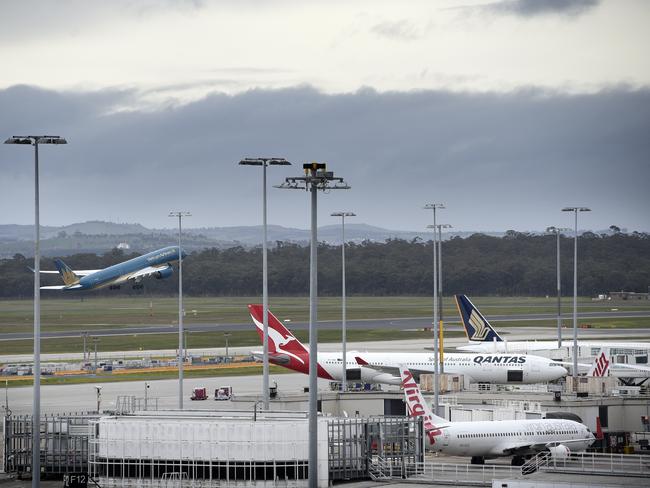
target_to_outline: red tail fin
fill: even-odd
[[[269,310],[268,317],[269,351],[273,353],[279,352],[290,353],[298,355],[302,355],[309,352],[305,347]],[[252,319],[255,324],[261,341],[263,341],[263,306],[259,304],[249,304],[248,306]]]
[[[600,418],[598,415],[596,418],[596,439],[601,440],[604,438],[600,419]]]

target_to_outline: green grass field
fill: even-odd
[[[41,315],[42,331],[86,330],[90,331],[109,327],[120,328],[136,325],[156,325],[173,324],[177,322],[178,307],[176,298],[146,297],[125,297],[97,298],[90,294],[83,299],[53,299],[43,298],[41,302]],[[348,302],[348,316],[350,320],[365,319],[419,317],[428,318],[431,314],[432,299],[428,297],[349,297]],[[250,321],[246,304],[260,301],[259,297],[187,297],[185,301],[185,323],[246,323]],[[556,309],[556,298],[518,298],[477,297],[472,300],[487,315],[523,313],[554,313]],[[32,330],[33,305],[31,300],[1,300],[0,305],[0,333],[27,332]],[[304,297],[270,297],[270,308],[279,318],[300,321],[308,321],[308,299]],[[588,298],[581,298],[579,303],[580,311],[627,310],[650,310],[650,303],[644,301],[594,302]],[[319,298],[319,320],[340,319],[341,298]],[[444,316],[458,318],[453,299],[445,298]],[[567,298],[563,300],[563,310],[570,310],[572,300]]]
[[[111,328],[119,329],[135,325],[172,325],[177,323],[177,299],[154,297],[95,297],[90,294],[83,299],[43,299],[41,307],[42,331],[88,330],[91,336],[93,330]],[[348,316],[349,320],[366,319],[422,317],[424,325],[430,323],[432,298],[426,297],[349,297],[348,302]],[[260,300],[250,297],[225,297],[203,298],[189,297],[185,299],[186,324],[211,323],[251,323],[246,304]],[[488,315],[538,313],[554,313],[557,308],[555,298],[527,297],[477,297],[472,300]],[[176,349],[178,337],[174,334],[129,334],[126,330],[124,335],[101,338],[98,349],[102,351]],[[20,332],[30,333],[33,327],[32,300],[0,300],[0,333]],[[308,299],[304,297],[270,297],[271,310],[280,318],[296,322],[308,320]],[[349,330],[348,341],[372,341],[402,339],[430,339],[431,332],[390,330]],[[594,302],[588,298],[580,298],[580,311],[604,311],[615,309],[620,311],[649,310],[650,304],[644,301]],[[42,353],[82,352],[83,340],[79,338],[43,339]],[[225,339],[222,332],[188,333],[188,348],[224,347]],[[587,321],[595,327],[610,328],[650,327],[650,318],[629,319],[595,319]],[[320,298],[319,303],[319,320],[340,320],[340,298]],[[0,341],[0,354],[29,354],[34,348],[31,340]],[[259,340],[251,324],[250,332],[233,332],[229,339],[229,345],[259,347]],[[517,322],[497,322],[499,328],[514,326],[555,326],[555,321],[521,321]],[[340,331],[322,330],[319,334],[319,342],[340,342]],[[443,315],[454,320],[459,320],[454,300],[446,297]],[[465,335],[459,324],[449,324],[447,337]],[[568,311],[571,307],[571,299],[566,297],[563,301],[563,310]],[[308,341],[307,331],[297,331],[298,339]]]

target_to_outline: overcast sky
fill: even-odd
[[[353,189],[330,192],[320,197],[320,224],[334,223],[329,212],[346,209],[358,213],[357,221],[394,229],[417,230],[429,223],[430,214],[420,208],[429,201],[447,204],[439,219],[459,230],[541,230],[550,225],[569,226],[572,219],[559,211],[565,205],[588,205],[594,212],[581,215],[581,228],[602,229],[614,224],[633,230],[650,231],[648,184],[650,180],[650,2],[629,0],[373,1],[198,1],[25,1],[3,2],[0,24],[0,138],[27,133],[60,134],[69,140],[68,146],[42,147],[41,223],[55,226],[87,220],[137,222],[150,227],[170,226],[169,209],[191,210],[190,227],[259,224],[261,171],[235,165],[244,156],[284,156],[295,164],[293,168],[271,168],[270,185],[299,173],[305,160],[327,161],[329,168],[346,179]],[[25,146],[0,146],[0,224],[33,222],[33,152]],[[269,189],[269,222],[289,226],[308,227],[308,197],[300,192]]]

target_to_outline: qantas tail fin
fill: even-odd
[[[308,349],[279,321],[269,310],[268,315],[268,324],[269,352],[274,353],[289,353],[292,355],[297,355],[308,354]],[[256,326],[257,331],[261,341],[263,341],[263,306],[260,304],[249,304],[248,306],[252,319]]]
[[[588,376],[599,377],[604,377],[609,376],[610,370],[611,360],[608,348],[601,348],[594,360],[589,371]]]
[[[492,327],[487,320],[473,304],[466,295],[455,295],[456,304],[467,336],[470,341],[479,342],[503,342],[503,340],[499,335]]]
[[[54,263],[66,286],[71,286],[79,283],[79,276],[75,274],[73,270],[60,259],[54,259]]]
[[[426,433],[433,432],[433,435],[440,435],[439,429],[449,425],[451,423],[445,419],[434,414],[424,398],[418,386],[413,377],[412,373],[404,365],[399,366],[402,384],[404,390],[405,398],[408,410],[410,416],[424,416],[424,425]],[[431,435],[429,436],[433,443]]]

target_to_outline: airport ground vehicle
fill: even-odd
[[[216,389],[215,388],[214,399],[216,401],[223,401],[231,399],[232,395],[232,387],[230,386],[223,386]]]
[[[194,401],[197,400],[208,400],[207,389],[206,387],[198,387],[193,389],[192,395],[190,399]]]

